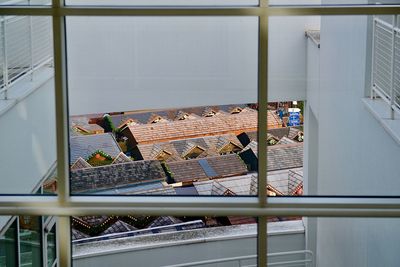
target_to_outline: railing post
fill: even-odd
[[[391,65],[391,76],[390,95],[390,116],[393,121],[394,117],[394,92],[394,83],[395,65],[395,55],[396,57],[395,50],[395,46],[396,36],[397,32],[395,28],[396,28],[397,22],[397,15],[393,15],[392,35],[392,46]]]
[[[33,53],[33,29],[32,20],[32,16],[29,16],[29,32],[30,50],[30,60],[31,58],[30,65],[30,74],[31,82],[33,79],[33,70],[34,66]],[[30,1],[28,1],[28,2],[30,6]]]
[[[8,98],[8,89],[9,85],[8,76],[8,65],[7,52],[6,33],[6,28],[7,30],[6,23],[6,16],[3,16],[1,22],[1,28],[3,33],[3,37],[1,41],[3,44],[3,51],[2,51],[4,58],[3,78],[4,86],[4,99],[7,100]]]
[[[372,53],[371,72],[371,88],[370,97],[371,99],[375,99],[375,93],[374,89],[375,83],[374,75],[375,67],[374,63],[375,61],[375,34],[376,26],[377,20],[376,22],[375,16],[373,16],[372,37]]]

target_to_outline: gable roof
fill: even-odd
[[[303,167],[303,143],[295,143],[291,144],[279,145],[269,146],[267,150],[267,170],[269,171],[287,169]]]
[[[137,230],[138,229],[120,220],[118,220],[111,225],[105,230],[101,233],[99,234],[102,235],[118,233],[126,232],[131,231]]]
[[[75,240],[87,238],[91,237],[90,236],[74,228],[71,229],[72,235],[72,239]]]
[[[285,136],[283,137],[279,140],[277,144],[291,144],[295,143],[295,141],[291,139],[289,139],[289,138]]]
[[[182,221],[174,217],[170,216],[161,216],[157,218],[147,227],[150,228],[157,227],[161,226],[177,224],[182,222]]]
[[[250,175],[235,176],[226,178],[210,180],[194,182],[193,184],[195,187],[199,195],[212,195],[218,193],[223,193],[219,195],[221,195],[227,191],[224,189],[228,189],[232,192],[237,195],[253,195],[257,194],[257,187],[254,194],[252,191],[252,186],[253,182],[257,183],[257,176],[254,174],[248,174]]]
[[[168,162],[167,165],[172,174],[173,179],[177,182],[185,182],[194,181],[202,179],[209,179],[233,176],[237,175],[246,174],[247,170],[246,166],[240,158],[235,154],[227,155],[182,161]]]
[[[163,151],[167,152],[171,154],[170,158],[167,159],[167,161],[176,161],[183,160],[185,155],[190,150],[197,146],[206,150],[198,157],[206,157],[219,155],[219,151],[227,144],[231,143],[240,148],[243,148],[240,142],[235,135],[231,134],[226,134],[224,135],[214,136],[210,136],[180,140],[176,140],[154,144],[140,144],[136,146],[144,160],[149,160],[156,159],[157,155]]]
[[[70,137],[70,164],[74,163],[80,156],[84,159],[87,159],[91,154],[97,150],[100,150],[114,158],[122,151],[119,146],[114,137],[111,133],[106,133],[102,134],[86,135],[74,136]]]
[[[117,158],[116,156],[111,164],[117,164],[131,162],[132,160],[122,152],[120,152],[117,156]]]
[[[151,160],[153,161],[134,161],[129,163],[115,164],[71,171],[71,189],[72,193],[77,193],[101,190],[119,187],[150,182],[165,181],[166,176],[159,161]]]
[[[86,161],[81,157],[79,157],[71,167],[70,169],[73,170],[75,170],[87,168],[91,168],[92,166]]]
[[[181,139],[201,137],[213,135],[220,135],[230,133],[236,134],[245,131],[253,131],[257,129],[258,122],[257,121],[257,114],[257,111],[248,112],[236,114],[223,114],[216,116],[191,120],[173,121],[174,122],[130,126],[128,132],[137,144],[143,144],[156,143]]]
[[[303,167],[303,143],[296,142],[291,144],[279,144],[267,147],[267,170],[270,171],[295,168]],[[249,150],[251,150],[257,158],[258,156],[258,142],[253,141],[243,149],[242,152],[246,152]]]

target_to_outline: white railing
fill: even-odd
[[[21,80],[30,74],[33,80],[33,72],[45,65],[51,65],[53,56],[52,41],[52,33],[51,18],[40,16],[4,16],[0,18],[0,99],[8,99],[8,90],[13,84]]]
[[[371,97],[374,98],[379,97],[385,101],[390,108],[392,120],[394,117],[394,112],[400,112],[400,35],[399,37],[400,29],[398,26],[398,16],[392,16],[390,23],[378,17],[374,17],[373,22],[373,33],[372,56],[372,72],[371,79],[372,83],[371,90]]]
[[[313,252],[309,250],[302,250],[298,251],[289,251],[285,252],[271,253],[267,254],[268,262],[268,266],[286,266],[284,267],[293,266],[314,267],[315,260]],[[184,263],[183,264],[167,265],[162,267],[185,267],[206,266],[204,265],[213,266],[220,266],[219,264],[229,264],[229,266],[240,267],[256,267],[255,263],[258,255],[249,255],[247,256],[242,256],[201,261]]]

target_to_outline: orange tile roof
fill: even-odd
[[[155,143],[173,140],[206,136],[233,133],[238,134],[245,131],[256,131],[258,126],[257,117],[258,113],[254,111],[249,112],[243,112],[236,114],[223,114],[211,117],[188,120],[160,123],[148,125],[133,125],[129,127],[130,132],[135,140],[137,144]],[[270,111],[268,113],[268,128],[281,127],[280,119],[274,112]]]

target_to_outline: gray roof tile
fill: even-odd
[[[71,187],[72,193],[78,193],[108,189],[130,185],[152,182],[163,181],[167,178],[159,161],[134,161],[129,163],[115,164],[90,168],[89,169],[73,170],[71,172]]]
[[[80,156],[84,159],[87,159],[91,154],[97,150],[100,150],[114,158],[121,152],[122,152],[118,144],[112,134],[108,133],[102,134],[86,135],[74,136],[70,137],[70,164],[74,163]]]

